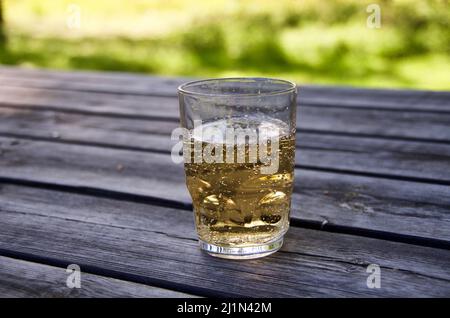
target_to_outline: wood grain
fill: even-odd
[[[127,73],[86,71],[82,72],[66,72],[46,70],[29,70],[2,66],[0,70],[0,83],[10,86],[45,88],[60,90],[67,90],[99,92],[114,94],[156,95],[175,96],[177,87],[184,82],[193,79],[185,78],[172,78],[142,75]],[[410,110],[446,113],[450,113],[450,92],[440,92],[385,89],[363,89],[357,88],[302,85],[299,89],[301,99],[304,103],[319,106],[338,106],[354,108],[386,109],[403,111]]]
[[[145,285],[87,273],[83,273],[83,269],[81,267],[81,288],[67,288],[66,281],[69,274],[62,268],[0,256],[0,297],[5,298],[66,298],[113,297],[154,298],[158,297],[169,298],[192,297],[192,295],[155,287]]]
[[[181,297],[190,295],[211,296],[288,297],[311,296],[450,297],[450,194],[450,92],[391,90],[372,90],[335,87],[301,86],[299,97],[295,187],[292,202],[292,225],[282,250],[268,258],[244,262],[232,262],[211,258],[198,250],[193,224],[191,201],[185,186],[183,166],[172,164],[169,154],[172,144],[168,136],[179,120],[176,87],[187,78],[169,78],[121,73],[36,71],[1,66],[0,72],[0,256],[0,292],[12,297],[44,295],[48,297],[133,296]],[[64,267],[72,263],[80,264],[86,283],[81,291],[70,291],[59,281],[65,277]],[[366,285],[368,264],[381,265],[382,289],[369,289]]]
[[[4,185],[1,191],[0,249],[20,253],[29,257],[45,255],[47,260],[78,264],[88,272],[106,271],[118,275],[128,276],[130,280],[202,295],[263,297],[338,296],[419,296],[423,297],[438,296],[449,297],[450,285],[448,264],[450,260],[448,251],[360,237],[303,229],[292,227],[288,233],[285,244],[281,251],[267,258],[243,262],[235,262],[216,259],[201,253],[197,246],[191,213],[186,211],[149,205],[32,188],[10,188]],[[373,263],[381,266],[382,289],[370,289],[366,287],[367,266]]]
[[[40,115],[32,111],[52,111],[61,113],[60,116],[67,116],[67,112],[87,117],[98,115],[120,118],[126,117],[138,120],[149,119],[155,119],[179,123],[178,99],[174,97],[119,95],[84,92],[0,86],[0,114],[22,116],[27,112],[32,118]],[[354,109],[329,105],[325,108],[308,104],[300,98],[301,104],[298,108],[297,121],[297,127],[300,132],[318,132],[330,134],[349,134],[356,137],[361,136],[392,138],[401,138],[450,142],[450,114],[415,112],[406,110],[402,112],[389,110],[367,109]],[[40,116],[48,116],[48,113]]]
[[[168,154],[104,148],[9,138],[0,138],[0,163],[1,167],[0,176],[4,180],[12,180],[69,187],[73,191],[94,191],[107,192],[111,196],[120,197],[124,194],[141,197],[150,200],[163,200],[168,204],[191,209],[191,200],[185,186],[183,165],[173,165]],[[348,226],[439,240],[450,240],[450,223],[449,214],[450,200],[448,186],[387,179],[358,176],[301,169],[296,169],[295,190],[293,197],[293,217],[299,220],[313,221],[320,224],[328,221],[328,227],[333,225]]]
[[[450,183],[450,144],[431,143],[362,137],[356,139],[348,136],[304,132],[297,133],[297,157],[296,162],[304,168],[327,169],[346,172],[369,173],[410,178],[422,178],[431,182]],[[17,114],[13,109],[11,113],[4,112],[0,117],[0,134],[13,137],[38,137],[45,140],[65,140],[77,143],[128,148],[134,150],[150,150],[169,153],[175,142],[170,140],[170,130],[176,127],[176,123],[168,123],[167,126],[159,121],[135,120],[123,118],[105,118],[100,116],[92,117],[50,113],[33,113],[28,117],[26,112],[18,116],[29,118],[24,120],[17,119]]]

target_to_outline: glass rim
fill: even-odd
[[[211,97],[255,97],[268,96],[279,95],[289,93],[296,92],[297,86],[295,83],[290,81],[281,79],[264,77],[228,77],[224,78],[214,78],[197,80],[191,81],[181,84],[178,88],[178,92],[183,94],[196,96]],[[241,81],[258,81],[256,80],[275,81],[280,82],[288,85],[290,87],[279,89],[275,89],[272,91],[267,92],[243,93],[230,94],[218,93],[211,93],[197,92],[189,90],[189,86],[197,84],[212,82]]]

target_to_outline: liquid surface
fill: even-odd
[[[280,132],[279,147],[269,151],[277,151],[279,160],[278,170],[274,173],[266,174],[261,172],[261,167],[268,166],[259,160],[253,163],[246,162],[242,163],[185,163],[186,179],[188,188],[193,200],[196,224],[200,239],[211,244],[230,247],[243,247],[267,243],[282,236],[287,230],[289,223],[289,217],[293,184],[295,145],[295,133],[288,130],[286,124],[277,120],[270,120],[263,123],[272,132],[276,130]],[[239,128],[255,128],[261,121],[244,118],[233,118],[205,124],[201,129],[214,127],[223,132],[230,127]],[[211,140],[209,136],[200,142],[202,149],[211,149],[212,144],[222,146],[225,152],[225,141]],[[234,145],[235,154],[244,148],[238,149],[239,145]],[[193,151],[193,142],[187,145]],[[248,146],[254,146],[259,151],[258,143]],[[245,147],[245,151],[248,156],[249,147]]]

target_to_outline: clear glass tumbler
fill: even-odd
[[[211,255],[224,258],[243,259],[262,257],[277,251],[282,245],[284,234],[288,231],[295,162],[296,101],[296,84],[284,80],[264,78],[224,78],[190,82],[180,86],[178,90],[179,96],[181,125],[185,132],[183,139],[183,153],[187,186],[193,201],[195,220],[201,248]]]

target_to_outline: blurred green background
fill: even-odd
[[[433,89],[450,89],[450,39],[449,24],[450,18],[449,1],[355,1],[235,0],[137,0],[133,1],[103,0],[0,0],[2,5],[4,37],[0,34],[0,63],[28,67],[44,67],[60,69],[86,69],[140,72],[153,74],[210,77],[238,76],[271,76],[284,78],[303,83],[334,84],[380,87],[399,87]],[[381,29],[368,28],[365,23],[369,15],[365,9],[372,3],[380,4],[381,11]],[[74,22],[80,12],[79,27]]]

